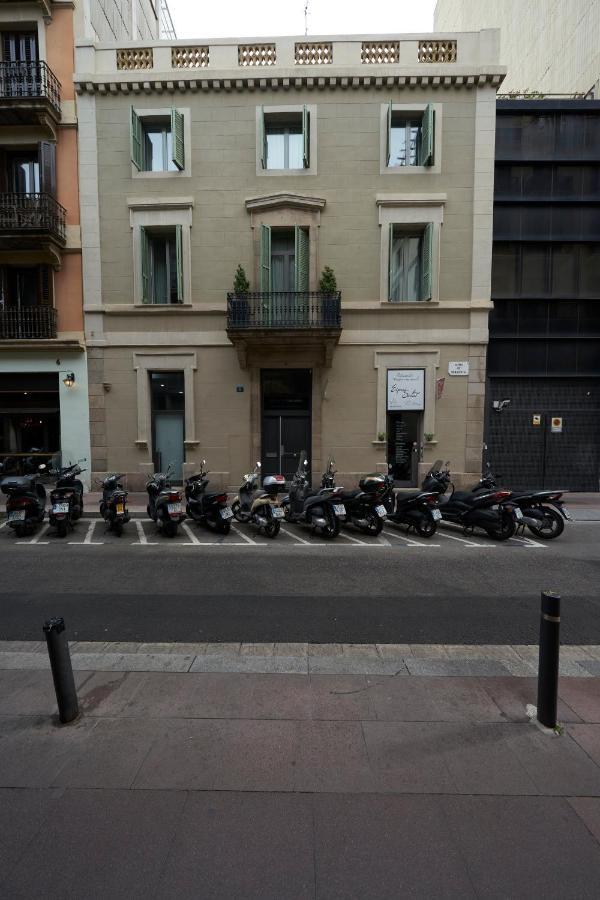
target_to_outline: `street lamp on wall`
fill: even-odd
[[[67,372],[63,378],[63,382],[66,387],[70,388],[74,385],[75,381],[75,376],[73,372]]]

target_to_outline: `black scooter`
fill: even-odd
[[[203,459],[199,473],[187,479],[185,488],[186,508],[187,515],[195,521],[208,527],[222,534],[229,534],[231,525],[229,520],[233,517],[233,513],[227,502],[227,495],[226,491],[206,492],[206,488],[209,483],[208,471],[204,469],[207,461]]]
[[[343,522],[344,526],[350,524],[357,528],[365,534],[376,536],[382,531],[387,512],[377,493],[377,483],[372,476],[366,476],[359,482],[359,489],[346,491],[342,488],[336,496],[345,506],[346,512]],[[336,472],[334,460],[330,456],[322,481],[321,492],[335,489],[335,476]]]
[[[6,508],[8,526],[14,531],[16,537],[23,537],[32,533],[45,517],[46,499],[46,491],[36,474],[22,476],[6,476],[1,483],[1,490],[7,495]]]
[[[50,493],[50,506],[49,517],[50,525],[55,527],[59,537],[65,537],[69,529],[73,529],[75,523],[81,516],[83,512],[83,495],[84,487],[82,482],[76,477],[84,471],[77,463],[55,470],[49,469],[43,463],[39,468],[40,472],[46,472],[57,477],[55,488]],[[82,458],[79,462],[86,461]]]
[[[344,505],[339,498],[344,488],[323,489],[318,492],[311,488],[307,475],[308,463],[306,452],[302,450],[297,471],[293,478],[289,495],[285,496],[280,503],[283,508],[286,521],[290,523],[299,524],[320,532],[323,537],[330,539],[337,537],[341,527],[341,520],[347,513]]]
[[[171,487],[170,482],[171,471],[170,466],[166,473],[155,473],[148,478],[146,485],[149,501],[147,507],[148,516],[154,521],[159,529],[169,538],[175,537],[178,532],[178,526],[186,517],[182,507],[182,497],[180,491]]]
[[[572,519],[561,498],[564,491],[542,490],[544,491],[514,491],[511,501],[520,512],[518,524],[522,532],[526,526],[536,537],[548,540],[560,536],[564,529],[564,522]],[[496,489],[498,480],[503,476],[495,476],[491,471],[491,464],[486,462],[486,472],[472,490],[477,493]]]
[[[439,491],[424,490],[407,493],[394,493],[394,479],[389,475],[374,474],[366,477],[381,485],[378,490],[378,497],[386,509],[388,521],[396,525],[406,525],[409,532],[414,529],[419,536],[429,539],[435,535],[438,523],[443,518],[438,502]]]
[[[123,529],[123,525],[131,520],[127,508],[127,502],[128,492],[124,490],[119,480],[124,475],[115,473],[107,476],[104,480],[99,482],[102,487],[102,496],[99,507],[100,514],[108,525],[108,529],[116,535],[121,536]]]
[[[512,495],[512,491],[502,490],[486,491],[480,494],[469,491],[456,491],[451,481],[447,462],[444,469],[439,459],[426,476],[422,485],[423,490],[439,492],[439,507],[443,519],[462,526],[464,535],[471,535],[475,527],[483,529],[492,540],[505,541],[514,535],[516,528],[515,506],[507,502]],[[453,491],[449,497],[443,496],[450,484]]]

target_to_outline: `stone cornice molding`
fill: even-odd
[[[194,197],[161,197],[157,196],[147,197],[139,196],[141,197],[129,197],[125,200],[130,210],[164,210],[194,208]]]
[[[281,208],[291,208],[302,209],[312,211],[320,211],[326,206],[326,200],[322,198],[298,194],[291,192],[279,192],[277,193],[251,198],[245,200],[246,209],[250,212],[257,211],[262,211]]]

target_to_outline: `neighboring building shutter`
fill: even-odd
[[[386,166],[390,166],[391,152],[391,139],[392,121],[392,117],[393,107],[392,100],[390,100],[388,105],[387,114],[387,126],[386,149]]]
[[[41,265],[39,268],[39,275],[40,305],[47,306],[52,306],[51,287],[52,272],[50,267],[46,265]]]
[[[142,291],[142,303],[151,303],[150,292],[150,253],[148,235],[145,227],[140,227],[141,256],[141,269]]]
[[[38,150],[39,156],[40,182],[40,191],[56,197],[56,143],[48,141],[40,141]]]
[[[261,105],[259,117],[259,143],[261,155],[261,165],[263,169],[267,169],[267,157],[268,153],[264,114],[264,106]]]
[[[304,168],[309,168],[310,164],[310,114],[306,106],[303,106],[302,117],[303,145],[303,164]]]
[[[141,171],[143,167],[143,152],[142,129],[141,120],[132,107],[131,108],[131,159],[136,168]]]
[[[432,106],[428,104],[423,114],[421,133],[421,143],[418,164],[424,166],[431,166],[434,162],[434,112]]]
[[[182,237],[183,229],[181,225],[176,225],[175,229],[176,241],[176,255],[177,277],[177,298],[179,303],[183,303],[184,298],[183,293],[183,258]]]
[[[305,292],[309,290],[309,236],[307,230],[297,226],[295,228],[295,290]]]
[[[396,295],[396,291],[398,279],[398,261],[395,256],[393,247],[394,239],[394,228],[393,224],[389,224],[389,252],[388,275],[388,299],[389,301],[401,299]]]
[[[270,292],[272,288],[271,271],[271,230],[270,226],[262,224],[260,235],[260,292]]]
[[[172,156],[173,162],[179,170],[183,170],[185,165],[184,138],[184,115],[174,108],[171,111],[172,152]]]
[[[432,281],[433,259],[433,223],[426,224],[423,240],[422,261],[422,300],[430,300],[432,295]]]

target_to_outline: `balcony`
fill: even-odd
[[[0,250],[30,250],[39,247],[40,243],[49,242],[63,246],[66,242],[66,210],[48,193],[0,193]]]
[[[323,365],[330,365],[334,347],[338,343],[342,328],[341,319],[341,296],[339,292],[328,294],[317,292],[251,292],[244,295],[227,294],[227,334],[237,350],[242,366],[247,365],[247,351],[260,351],[270,347],[285,351],[316,349],[322,351]]]
[[[57,331],[56,322],[56,310],[52,307],[44,306],[16,309],[0,309],[0,340],[29,340],[52,339],[56,338]]]
[[[49,114],[53,120],[58,121],[61,116],[60,83],[46,63],[42,61],[24,61],[22,62],[0,62],[0,124],[30,124]]]

